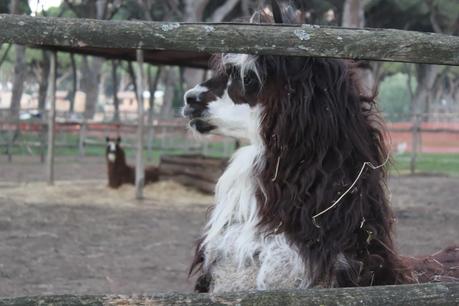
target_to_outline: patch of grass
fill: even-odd
[[[453,176],[459,176],[459,154],[449,153],[421,153],[417,155],[416,170],[417,173],[432,173],[445,174]],[[410,165],[410,161],[411,155],[408,153],[398,155],[392,157],[394,162],[389,172],[394,175],[405,174],[409,173]]]
[[[447,153],[420,153],[417,158],[416,173],[426,173],[445,174],[453,176],[459,176],[459,154]],[[56,139],[56,143],[65,143],[70,146],[65,147],[56,147],[56,156],[78,156],[78,135],[63,133],[57,135]],[[392,175],[401,175],[409,173],[410,153],[406,153],[393,156],[393,163],[389,170]],[[144,152],[145,158],[153,162],[158,163],[161,155],[176,155],[190,153],[183,149],[153,149],[152,156],[148,159],[146,149]],[[215,157],[224,157],[225,148],[223,142],[217,142],[213,143],[209,143],[206,152],[208,156]],[[13,155],[28,155],[32,154],[38,156],[40,153],[40,147],[33,147],[28,149],[22,145],[13,147]],[[101,146],[87,145],[85,149],[86,156],[104,156],[105,152],[105,146]],[[24,141],[28,141],[39,142],[38,134],[31,134],[22,134],[18,142],[20,144]],[[180,137],[167,139],[166,145],[178,147],[186,140]],[[127,157],[132,161],[135,157],[135,149],[125,147]],[[154,148],[159,148],[163,143],[159,139],[155,139],[153,144]],[[133,139],[123,139],[124,143],[134,145]],[[5,148],[3,147],[0,153],[5,154]],[[229,148],[232,153],[235,148]]]
[[[161,155],[176,155],[190,153],[179,147],[187,140],[182,137],[173,137],[163,141],[156,139],[153,142],[153,150],[149,159],[146,148],[144,151],[145,158],[155,163],[158,163]],[[55,156],[76,157],[79,155],[78,145],[79,139],[78,135],[67,133],[60,133],[56,135],[56,141]],[[12,154],[17,156],[32,155],[39,156],[42,148],[36,146],[27,148],[24,144],[26,142],[33,142],[38,144],[40,141],[38,133],[22,133],[12,149]],[[216,142],[214,143],[209,143],[206,150],[207,155],[214,157],[224,157],[224,142]],[[105,152],[105,145],[95,145],[87,144],[85,147],[85,156],[104,156]],[[132,161],[135,157],[136,153],[135,149],[128,147],[128,145],[135,146],[134,139],[123,138],[124,149],[126,153],[127,158]],[[6,146],[0,149],[0,154],[6,154]],[[45,142],[44,153],[46,156],[46,144]],[[66,144],[66,146],[59,146],[59,144]],[[161,149],[156,149],[159,147],[164,147]]]

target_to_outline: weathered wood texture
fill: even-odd
[[[176,23],[133,21],[113,21],[6,15],[0,15],[0,43],[10,43],[27,45],[102,48],[114,48],[192,51],[211,52],[209,53],[225,52],[327,57],[408,62],[453,65],[459,65],[459,37],[433,33],[426,33],[388,29],[354,29],[334,27],[323,27],[307,25],[290,25],[202,23]]]
[[[459,304],[459,283],[432,283],[427,284],[350,288],[328,289],[295,290],[275,291],[239,292],[216,295],[202,294],[186,294],[176,293],[148,296],[50,296],[24,297],[5,299],[0,299],[0,306],[21,306],[44,305],[65,306],[88,305],[92,306],[107,305],[122,306],[159,305],[277,305],[302,305],[306,306],[311,305],[366,305],[379,306],[402,305],[439,305],[443,306]]]
[[[48,185],[54,185],[54,168],[55,146],[55,139],[56,131],[55,127],[56,115],[56,89],[57,67],[57,55],[54,51],[51,56],[50,67],[50,72],[49,79],[50,77],[49,85],[50,83],[49,96],[50,110],[48,116],[48,135],[47,158],[47,181]]]
[[[162,156],[160,162],[159,166],[161,177],[171,179],[183,184],[197,189],[207,193],[213,193],[215,188],[216,183],[226,167],[228,160],[225,159],[206,157],[199,155],[181,155],[179,156]]]
[[[144,161],[144,154],[143,150],[144,146],[144,101],[143,94],[144,74],[143,65],[144,59],[143,50],[137,50],[138,72],[138,77],[136,78],[137,84],[137,95],[138,105],[137,109],[138,113],[137,132],[136,160],[135,171],[135,191],[136,199],[143,199],[143,190],[145,182]]]

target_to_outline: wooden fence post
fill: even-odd
[[[420,121],[419,116],[415,111],[413,115],[411,132],[412,144],[410,162],[410,173],[411,175],[415,174],[416,170],[416,165],[417,155],[419,140],[419,130]]]
[[[79,158],[80,160],[84,158],[85,154],[85,144],[87,125],[86,126],[86,122],[85,118],[81,124],[80,123],[79,140],[78,146],[79,154]]]
[[[41,120],[40,127],[39,135],[40,147],[40,161],[43,165],[45,162],[45,156],[46,148],[45,144],[46,140],[47,126],[46,122],[43,117]]]
[[[136,53],[139,71],[137,80],[138,80],[137,88],[138,92],[138,115],[137,138],[137,152],[136,157],[135,180],[135,191],[136,199],[143,199],[144,175],[144,154],[143,150],[144,146],[144,109],[143,88],[144,76],[143,65],[144,57],[143,50],[138,49]]]
[[[48,140],[47,163],[47,181],[49,185],[54,185],[54,165],[55,143],[55,128],[56,106],[56,101],[55,97],[56,93],[56,85],[57,55],[54,51],[51,56],[50,67],[50,97],[49,95],[50,108],[48,116]]]

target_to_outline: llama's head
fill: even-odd
[[[241,138],[252,139],[258,132],[258,122],[260,119],[260,103],[259,98],[262,88],[261,80],[257,74],[258,72],[255,65],[256,57],[240,54],[229,54],[214,58],[218,66],[212,78],[196,86],[185,93],[185,106],[182,114],[190,119],[190,127],[196,130],[200,133],[212,133]]]
[[[121,141],[121,137],[114,138],[106,137],[106,158],[109,163],[113,163],[116,161],[116,157],[118,156],[121,149],[120,145]]]
[[[230,53],[213,56],[213,77],[197,85],[186,92],[184,98],[183,116],[189,119],[189,127],[202,134],[212,133],[255,141],[260,140],[264,137],[276,137],[271,123],[278,120],[282,124],[292,124],[291,129],[295,128],[293,118],[281,118],[290,114],[302,117],[297,123],[305,124],[306,117],[312,114],[306,104],[310,104],[311,97],[315,94],[320,95],[326,95],[327,86],[339,86],[343,84],[327,84],[325,79],[332,74],[340,76],[341,71],[335,71],[333,66],[321,61],[303,57],[263,56],[244,54],[234,54]],[[300,23],[300,12],[286,5],[282,14],[279,10],[275,16],[267,9],[255,13],[250,20],[254,23],[271,23],[275,22]],[[318,79],[319,84],[313,84],[311,78]],[[312,65],[317,61],[317,65]]]

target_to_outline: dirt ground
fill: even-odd
[[[56,186],[50,187],[43,183],[44,168],[35,157],[16,157],[10,165],[3,155],[0,159],[0,296],[11,296],[45,294],[95,294],[114,293],[119,294],[179,291],[192,291],[193,280],[187,280],[187,270],[193,254],[193,246],[205,221],[207,207],[212,203],[213,198],[166,180],[145,188],[145,200],[139,202],[134,199],[133,187],[126,186],[116,191],[106,188],[106,176],[103,158],[87,158],[81,163],[72,158],[58,158],[56,165]],[[397,230],[397,240],[400,251],[407,255],[425,254],[432,253],[446,245],[459,242],[459,197],[457,193],[459,178],[418,176],[412,177],[399,176],[390,178],[391,199],[398,219]]]

